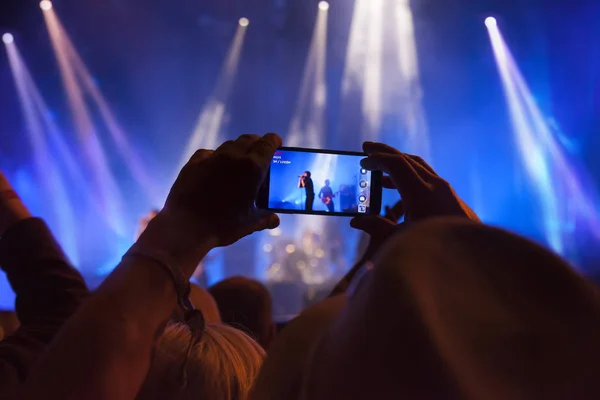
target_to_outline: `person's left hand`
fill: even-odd
[[[256,209],[255,199],[269,169],[274,153],[282,144],[281,138],[272,132],[262,137],[255,135],[243,135],[234,141],[227,141],[215,151],[198,150],[182,169],[167,198],[164,209],[157,215],[157,220],[168,218],[176,224],[179,236],[185,236],[193,240],[210,238],[216,246],[227,246],[254,232],[266,229],[273,229],[279,225],[279,218],[275,213]]]
[[[390,174],[384,177],[383,184],[385,188],[398,190],[403,200],[395,206],[402,212],[394,214],[395,220],[373,215],[367,215],[356,217],[351,221],[351,226],[367,233],[372,237],[365,257],[372,257],[387,239],[404,228],[406,223],[411,223],[437,216],[461,216],[480,223],[479,218],[461,198],[457,195],[448,182],[443,179],[423,160],[418,156],[402,153],[391,147],[381,143],[364,142],[363,149],[369,156],[360,163],[367,169],[379,169]],[[403,214],[405,222],[401,224],[395,223]]]

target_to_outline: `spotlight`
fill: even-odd
[[[239,19],[239,25],[243,27],[247,27],[249,24],[249,19],[243,17]]]
[[[325,11],[329,9],[329,3],[326,1],[320,1],[318,4],[319,9]]]
[[[40,8],[45,11],[49,10],[52,8],[52,4],[51,1],[47,0],[42,0],[40,3]]]
[[[493,17],[487,17],[485,20],[485,24],[488,28],[492,28],[496,26],[497,24],[497,20]]]
[[[13,43],[14,39],[13,35],[10,33],[5,33],[4,35],[3,33],[2,39],[5,44],[9,44]]]

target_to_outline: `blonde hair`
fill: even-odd
[[[182,382],[183,368],[191,336],[189,328],[183,324],[169,324],[157,342],[151,367],[137,400],[171,399],[176,400],[198,400],[202,399],[221,400],[242,400],[246,399],[262,364],[265,354],[262,348],[251,338],[237,329],[219,323],[208,323],[206,327],[201,341],[194,346],[186,363],[187,384]]]

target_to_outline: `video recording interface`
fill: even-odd
[[[268,205],[270,209],[281,210],[290,210],[312,212],[355,214],[369,213],[371,198],[371,172],[361,168],[360,161],[364,156],[356,155],[317,153],[303,151],[285,150],[279,150],[274,155],[271,166]]]

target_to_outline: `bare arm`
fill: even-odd
[[[188,279],[193,273],[198,264],[212,248],[231,244],[254,232],[278,226],[280,221],[274,213],[257,210],[254,204],[256,193],[263,183],[275,150],[281,146],[281,139],[273,133],[260,138],[254,135],[245,135],[215,151],[199,150],[182,170],[171,190],[163,210],[149,224],[126,258],[122,261],[94,295],[82,306],[57,337],[41,363],[28,380],[20,398],[35,400],[41,398],[101,400],[134,400],[150,368],[152,348],[163,325],[171,315],[176,303],[177,293],[168,268]],[[205,187],[214,188],[216,193],[226,193],[225,187],[233,187],[233,201],[227,201],[221,196],[205,196]]]
[[[16,312],[21,324],[18,330],[0,343],[0,392],[5,393],[18,387],[25,379],[63,324],[71,317],[78,307],[89,294],[87,287],[80,274],[72,266],[43,220],[33,217],[21,200],[15,195],[5,177],[0,172],[0,265],[4,271],[16,295]]]
[[[71,399],[134,399],[144,380],[150,365],[152,346],[163,325],[171,315],[176,303],[176,295],[174,285],[168,273],[159,265],[149,259],[133,257],[121,262],[93,296],[80,309],[66,325],[49,350],[44,361],[30,378],[25,398],[44,398],[47,393],[52,393],[52,398]],[[160,251],[169,254],[184,254],[176,258],[188,278],[204,255],[211,249],[210,238],[195,248],[180,252],[176,243],[169,243],[169,222],[162,219],[151,222],[135,246],[140,253]]]

